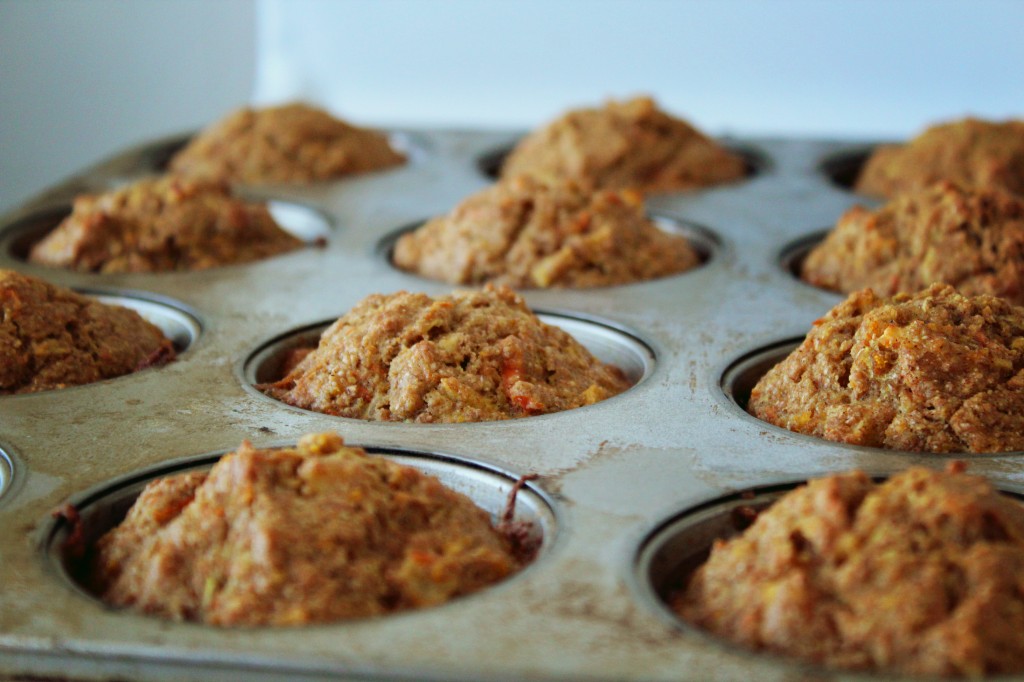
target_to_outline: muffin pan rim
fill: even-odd
[[[152,324],[160,328],[164,335],[175,346],[175,358],[170,362],[91,382],[25,393],[0,394],[0,405],[9,400],[15,400],[93,388],[160,370],[185,358],[193,352],[202,338],[207,327],[200,312],[178,300],[155,292],[126,288],[82,286],[72,286],[71,290],[105,304],[114,305],[133,310]],[[178,322],[181,337],[188,336],[187,342],[178,342],[177,335],[169,333],[168,318]],[[147,308],[164,311],[159,322],[145,316],[138,306],[141,302],[143,310]]]
[[[514,419],[455,423],[448,422],[420,423],[415,422],[366,420],[323,413],[289,404],[267,395],[256,388],[259,371],[266,363],[274,361],[274,355],[292,348],[301,347],[302,341],[320,337],[323,331],[336,322],[338,318],[304,324],[257,341],[234,364],[233,373],[246,394],[296,412],[346,423],[372,424],[382,426],[414,425],[417,429],[457,427],[467,429],[506,422],[513,423],[555,417],[563,414],[593,407],[622,396],[639,387],[655,373],[659,362],[656,345],[629,327],[601,317],[576,312],[539,307],[530,309],[543,323],[558,327],[569,334],[586,348],[587,344],[555,321],[560,320],[571,327],[581,325],[588,328],[586,339],[602,338],[602,333],[608,338],[613,338],[625,355],[631,353],[641,371],[635,382],[621,394],[614,395],[592,405],[586,405],[571,409]],[[295,341],[288,346],[289,339]]]
[[[753,649],[714,634],[686,620],[672,610],[668,602],[670,588],[658,589],[650,575],[659,553],[668,545],[682,544],[690,530],[701,524],[721,526],[732,525],[726,517],[739,507],[751,506],[761,513],[788,493],[809,483],[821,475],[809,475],[804,478],[774,481],[743,487],[667,513],[663,519],[641,530],[633,559],[625,575],[629,588],[643,605],[667,624],[691,636],[697,637],[726,654],[779,666],[817,676],[850,676],[856,679],[883,679],[889,676],[882,671],[852,670],[834,668],[773,652]],[[738,536],[746,530],[734,528],[726,533],[707,533],[711,542],[702,541],[681,560],[676,561],[665,569],[661,581],[676,583],[676,591],[688,580],[690,573],[704,563],[714,541]],[[1024,505],[1024,485],[1002,482],[989,476],[994,489]],[[863,473],[877,483],[903,471],[907,468],[895,466],[887,469],[874,469]],[[698,562],[688,569],[682,565]]]
[[[517,289],[522,293],[541,291],[571,291],[580,293],[601,292],[615,288],[645,285],[694,273],[702,269],[715,266],[720,259],[731,257],[733,244],[711,227],[690,219],[663,211],[652,210],[647,212],[647,216],[663,233],[685,237],[700,257],[700,262],[692,268],[676,273],[659,277],[617,284],[611,284],[589,287],[529,287]],[[431,278],[416,272],[404,270],[393,263],[394,248],[400,238],[415,231],[433,218],[424,218],[393,229],[380,238],[373,247],[373,253],[389,267],[402,275],[430,284],[465,288],[482,286],[487,283],[454,284]]]
[[[101,279],[127,275],[143,278],[154,277],[187,276],[200,270],[169,270],[146,272],[107,273],[77,270],[73,268],[33,262],[28,259],[28,253],[31,248],[56,229],[61,221],[71,215],[74,206],[68,202],[57,202],[20,214],[0,224],[0,267],[29,267],[52,273],[66,273],[87,278]],[[287,256],[300,251],[304,248],[317,248],[321,241],[329,242],[338,230],[345,229],[321,206],[301,198],[281,197],[272,193],[264,193],[258,188],[241,188],[235,190],[234,196],[250,203],[264,203],[272,213],[296,209],[307,212],[321,223],[313,229],[311,238],[305,239],[287,226],[277,221],[284,231],[300,239],[304,245],[298,249],[243,263],[228,263],[203,270],[219,270],[227,268],[243,268],[261,262]]]
[[[18,469],[22,468],[17,463],[17,458],[13,455],[12,448],[4,441],[0,439],[0,505],[3,505],[6,500],[12,498],[16,493],[16,488],[21,481],[21,478]]]
[[[856,453],[907,458],[917,460],[921,458],[940,460],[962,460],[973,462],[985,459],[998,460],[1019,458],[1024,455],[1024,450],[977,453],[963,451],[957,452],[939,452],[900,450],[858,445],[831,440],[790,430],[760,419],[746,411],[736,396],[735,385],[743,376],[757,371],[749,366],[779,359],[771,365],[778,364],[802,343],[805,337],[784,336],[773,342],[759,345],[739,354],[722,366],[717,373],[718,397],[731,411],[741,416],[754,425],[780,436],[784,436],[808,443],[808,447],[825,447]],[[759,379],[766,372],[762,372],[753,378]]]
[[[224,627],[193,621],[177,621],[109,605],[72,577],[62,543],[67,540],[69,522],[63,514],[55,512],[38,522],[36,546],[41,560],[47,564],[47,572],[72,592],[107,613],[148,622],[159,622],[221,634],[231,631],[297,631],[315,629],[354,628],[381,618],[395,618],[456,605],[464,600],[512,583],[533,570],[560,545],[560,536],[565,513],[556,497],[544,488],[541,481],[524,480],[518,494],[527,499],[525,516],[533,518],[534,529],[543,536],[537,554],[530,562],[503,579],[476,591],[424,609],[412,609],[379,615],[310,623],[297,626],[247,625]],[[495,520],[501,510],[491,511],[481,505],[482,495],[466,491],[477,478],[482,479],[500,495],[508,494],[498,486],[505,485],[510,491],[517,482],[525,477],[481,458],[474,459],[442,452],[428,452],[397,446],[380,446],[346,442],[345,446],[362,448],[372,457],[381,457],[437,478],[437,471],[446,471],[448,475],[441,483],[468,497]],[[132,505],[147,484],[158,479],[211,468],[224,456],[233,452],[238,448],[229,448],[212,452],[173,458],[116,477],[72,494],[61,508],[71,506],[86,518],[106,501],[112,507],[123,506],[130,497]],[[295,439],[291,441],[257,445],[261,449],[278,449],[296,446]],[[450,485],[448,478],[464,482],[462,487]],[[113,526],[92,534],[98,536]],[[517,497],[517,508],[523,498]]]
[[[731,135],[709,136],[713,142],[742,157],[747,169],[747,174],[743,178],[684,190],[676,190],[668,192],[652,192],[654,196],[670,194],[684,194],[708,191],[748,182],[763,174],[770,173],[774,170],[772,158],[755,140]],[[525,131],[507,142],[477,153],[473,160],[473,166],[478,174],[491,181],[497,181],[500,177],[501,169],[505,160],[515,147],[529,132]]]

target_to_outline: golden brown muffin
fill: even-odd
[[[977,677],[1024,672],[1024,511],[1018,502],[996,492],[985,479],[952,470],[943,473],[915,467],[876,485],[860,471],[829,476],[792,491],[759,516],[743,534],[727,541],[717,540],[708,559],[673,603],[681,617],[719,636],[753,649],[787,655],[832,667],[905,674]]]
[[[909,451],[983,453],[1024,450],[1024,309],[989,295],[965,296],[947,285],[937,284],[915,294],[881,298],[868,289],[854,293],[816,322],[801,345],[761,378],[751,392],[748,411],[760,419],[791,430],[839,442]]]
[[[524,138],[504,161],[501,178],[530,175],[544,182],[558,182],[567,179],[595,188],[631,188],[644,192],[668,192],[695,189],[739,180],[747,175],[746,164],[742,158],[717,144],[683,120],[675,118],[660,110],[650,97],[639,97],[624,102],[610,101],[602,108],[586,108],[573,110]]]
[[[517,288],[558,287],[595,287],[630,283],[679,273],[699,265],[700,257],[683,236],[665,233],[646,217],[642,196],[631,190],[608,190],[588,191],[571,181],[547,186],[526,175],[499,183],[466,199],[447,215],[432,219],[416,230],[401,237],[396,244],[393,259],[398,268],[455,284],[481,284],[489,282]]]
[[[305,435],[295,448],[260,450],[245,442],[206,472],[187,473],[150,482],[121,524],[98,540],[93,567],[93,586],[105,601],[152,615],[219,625],[296,625],[378,615],[436,605],[499,581],[523,566],[510,540],[492,526],[489,515],[464,496],[445,487],[434,477],[345,445],[335,433]]]
[[[874,150],[858,177],[855,187],[856,191],[876,196],[892,197],[902,192],[923,188],[941,180],[948,180],[960,185],[1000,188],[1024,196],[1024,121],[991,122],[974,118],[966,118],[930,127],[905,145],[882,145]]]
[[[406,157],[393,149],[383,134],[351,125],[335,118],[325,111],[303,103],[293,103],[260,109],[242,108],[203,131],[171,159],[169,170],[176,173],[244,184],[302,184],[379,170],[403,164]]]
[[[319,346],[303,358],[281,381],[259,387],[274,398],[302,408],[338,416],[370,420],[424,422],[465,422],[509,419],[566,410],[598,402],[626,390],[631,383],[617,367],[602,364],[565,331],[542,323],[510,289],[488,287],[482,291],[460,292],[436,298],[416,293],[369,296],[322,333]]]
[[[0,268],[0,394],[28,393],[89,383],[126,374],[174,359],[175,352],[172,344],[159,329],[128,308],[106,304],[36,278]]]
[[[989,294],[1003,297],[1024,306],[1024,198],[999,189],[967,188],[943,181],[923,189],[907,191],[875,211],[857,206],[846,212],[826,238],[808,254],[801,268],[801,278],[814,285],[846,293],[864,288],[871,288],[880,295],[917,291],[935,282],[946,282],[966,294]]]
[[[220,182],[165,176],[160,178],[142,180],[125,187],[97,195],[83,195],[76,198],[72,213],[30,251],[29,260],[36,263],[88,272],[109,273],[196,270],[263,259],[300,248],[303,243],[278,225],[264,204],[247,202],[233,196],[228,186]]]

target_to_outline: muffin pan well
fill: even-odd
[[[552,313],[534,310],[543,323],[560,328],[570,334],[600,361],[620,368],[635,386],[651,374],[654,368],[655,358],[650,348],[641,340],[626,330],[618,328],[613,324],[596,319],[585,319],[568,314]],[[333,324],[334,319],[299,328],[271,338],[260,344],[238,369],[243,382],[255,393],[269,400],[276,400],[261,394],[255,386],[280,380],[285,374],[282,368],[291,353],[298,350],[315,348],[323,331]],[[282,403],[284,409],[302,409]]]
[[[700,266],[705,265],[725,247],[719,236],[705,226],[673,216],[653,214],[648,217],[659,229],[666,233],[685,237],[700,258]],[[422,227],[428,221],[422,220],[399,228],[383,237],[379,242],[376,249],[379,256],[392,266],[401,271],[393,262],[394,249],[397,242],[401,237]],[[671,276],[681,276],[693,271],[691,269]],[[404,273],[411,277],[423,277],[417,273]]]
[[[273,187],[274,200],[305,206],[332,226],[325,245],[258,262],[191,273],[92,275],[34,266],[10,255],[10,239],[35,217],[70,203],[77,191],[111,187],[153,169],[153,159],[166,155],[167,140],[125,151],[82,172],[0,219],[0,265],[47,278],[57,284],[163,304],[188,314],[172,323],[189,350],[164,368],[72,390],[0,398],[0,447],[14,457],[0,457],[0,482],[11,480],[0,500],[0,677],[165,680],[556,680],[788,680],[808,674],[800,664],[725,647],[668,616],[657,594],[662,565],[677,566],[698,552],[692,534],[672,534],[682,510],[704,509],[739,492],[857,468],[882,476],[916,464],[942,468],[950,458],[839,446],[771,427],[743,413],[728,394],[740,394],[754,370],[731,366],[750,352],[801,337],[841,297],[798,282],[779,261],[783,248],[834,222],[850,206],[871,201],[835,184],[822,165],[853,148],[848,141],[739,138],[726,144],[757,151],[756,173],[741,182],[700,191],[649,197],[650,214],[701,226],[716,238],[704,266],[677,277],[593,290],[526,290],[527,304],[639,379],[631,390],[595,405],[541,417],[465,425],[362,422],[293,409],[253,390],[288,344],[311,342],[321,328],[370,294],[405,290],[447,295],[452,286],[403,273],[390,266],[382,240],[427,216],[439,215],[491,182],[480,165],[522,131],[394,131],[416,145],[414,161],[401,168],[307,187]],[[96,509],[121,505],[143,479],[169,467],[190,466],[249,439],[257,446],[294,443],[302,434],[335,429],[350,443],[371,445],[381,453],[438,465],[453,481],[469,466],[483,490],[503,490],[519,475],[537,474],[525,499],[553,540],[530,568],[502,584],[439,608],[354,622],[296,628],[223,629],[169,622],[104,607],[75,586],[54,554],[61,524],[51,515],[69,502]],[[1002,489],[1024,486],[1024,460],[1014,454],[970,459],[969,471],[990,476]],[[815,670],[820,679],[863,678]],[[700,543],[716,530],[712,521],[701,525]]]
[[[13,261],[27,262],[32,248],[71,214],[71,204],[47,208],[24,216],[0,226],[0,252]],[[321,245],[329,239],[333,227],[330,217],[318,209],[300,202],[277,200],[249,191],[245,197],[251,200],[265,202],[269,211],[281,228],[309,245]]]
[[[157,478],[181,474],[188,471],[209,469],[225,452],[220,452],[162,464],[148,470],[131,474],[71,498],[69,502],[79,516],[73,520],[63,513],[56,514],[51,527],[45,532],[47,556],[69,584],[87,596],[93,596],[88,583],[88,549],[104,534],[120,523],[135,500],[149,482]],[[478,463],[432,453],[417,453],[366,447],[367,452],[419,470],[436,477],[448,487],[465,495],[493,516],[501,518],[506,509],[509,497],[519,480],[519,476]],[[524,529],[524,543],[537,549],[536,562],[550,547],[556,535],[556,516],[549,497],[526,481],[516,490],[511,521]]]

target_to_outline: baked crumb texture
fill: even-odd
[[[89,383],[126,374],[172,360],[175,355],[174,347],[159,328],[145,320],[132,309],[106,304],[31,276],[0,268],[0,394],[28,393]]]
[[[864,288],[871,288],[880,295],[917,291],[935,282],[946,282],[966,294],[989,294],[1006,298],[1019,305],[1024,305],[1024,198],[996,188],[966,188],[945,180],[933,185],[901,194],[875,211],[857,205],[845,213],[825,239],[808,254],[801,268],[801,277],[813,285],[846,293]]]
[[[816,322],[800,346],[763,376],[751,392],[748,411],[760,419],[791,430],[843,443],[911,451],[981,453],[1024,450],[1024,309],[989,295],[965,296],[947,285],[937,284],[915,294],[881,298],[869,290],[857,291]]]
[[[571,409],[598,402],[626,390],[631,383],[618,368],[600,362],[564,330],[542,323],[512,290],[490,287],[433,298],[419,292],[369,296],[323,332],[318,347],[303,358],[280,382],[259,387],[274,398],[302,408],[333,415],[371,420],[427,422],[464,422],[509,419]]]
[[[558,182],[567,179],[595,188],[631,188],[647,193],[683,191],[736,181],[747,176],[746,162],[740,156],[720,146],[687,123],[660,110],[654,100],[648,97],[639,97],[626,101],[609,100],[602,108],[584,108],[573,110],[524,138],[509,155],[502,166],[501,176],[506,179],[521,175],[530,175],[544,182]]]
[[[1020,503],[995,491],[986,479],[962,473],[912,468],[877,484],[860,471],[829,476],[792,491],[766,511],[740,537],[716,541],[709,558],[671,603],[686,621],[749,648],[791,656],[832,667],[917,675],[968,676],[1020,673],[1024,668],[1024,519]]]
[[[506,538],[493,527],[489,515],[467,498],[417,470],[345,445],[337,434],[305,435],[295,448],[257,449],[245,441],[238,450],[225,456],[208,472],[192,472],[154,481],[146,487],[122,523],[98,540],[93,566],[93,586],[107,603],[176,620],[198,621],[214,625],[285,626],[371,616],[436,605],[495,583],[521,568]]]
[[[169,170],[174,173],[244,184],[303,184],[385,169],[406,163],[404,155],[392,148],[386,136],[378,132],[357,127],[335,118],[324,110],[302,103],[257,109],[242,108],[204,130],[171,159]]]
[[[30,251],[29,260],[36,263],[96,273],[153,272],[205,269],[230,264],[251,262],[300,248],[304,243],[278,226],[265,204],[244,201],[232,195],[228,185],[217,181],[195,180],[172,176],[142,180],[123,188],[97,195],[83,195],[76,198],[72,213]]]
[[[995,187],[1024,196],[1024,120],[993,122],[972,117],[932,126],[904,145],[883,145],[876,148],[868,159],[855,184],[855,191],[881,197],[892,197],[902,192],[923,188],[940,180],[948,180],[964,186]]]
[[[403,235],[395,245],[393,260],[398,267],[431,278],[457,284],[480,284],[489,282],[519,288],[562,287],[595,287],[623,284],[676,274],[697,266],[701,259],[685,237],[664,232],[646,217],[642,195],[632,190],[586,190],[573,181],[547,185],[525,175],[496,184],[466,199],[447,215],[432,219],[413,232]]]

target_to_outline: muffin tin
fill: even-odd
[[[332,679],[494,680],[555,679],[621,680],[861,678],[736,649],[678,622],[663,605],[673,575],[703,553],[733,505],[770,498],[782,486],[857,467],[881,476],[917,463],[941,468],[951,459],[829,443],[767,425],[743,413],[741,405],[754,380],[841,297],[800,283],[793,275],[794,253],[861,198],[847,187],[871,145],[806,139],[725,139],[746,154],[754,172],[746,181],[707,190],[649,197],[649,213],[699,233],[706,257],[700,269],[656,281],[590,290],[524,291],[528,305],[579,338],[601,358],[619,363],[639,382],[623,395],[578,410],[518,420],[467,424],[374,423],[326,416],[285,406],[251,387],[272,373],[283,349],[310,339],[366,295],[404,290],[447,294],[453,287],[400,272],[387,259],[397,232],[450,208],[491,181],[488,176],[519,132],[407,130],[392,133],[411,154],[405,167],[314,186],[262,188],[257,193],[304,217],[310,247],[269,260],[194,273],[91,275],[34,266],[23,261],[28,244],[64,213],[77,192],[103,190],[159,170],[183,135],[130,149],[80,173],[0,220],[0,265],[130,305],[171,331],[181,351],[176,362],[129,376],[60,391],[0,398],[0,678],[186,680]],[[63,546],[69,526],[59,511],[69,503],[80,509],[87,535],[111,525],[147,479],[203,465],[247,439],[259,446],[292,444],[304,433],[335,429],[348,442],[429,470],[497,513],[517,478],[533,473],[516,510],[544,538],[540,556],[527,570],[491,588],[440,607],[382,618],[296,628],[218,628],[166,621],[108,608],[79,587]],[[1024,481],[1019,454],[971,457],[970,468],[1010,490]]]

